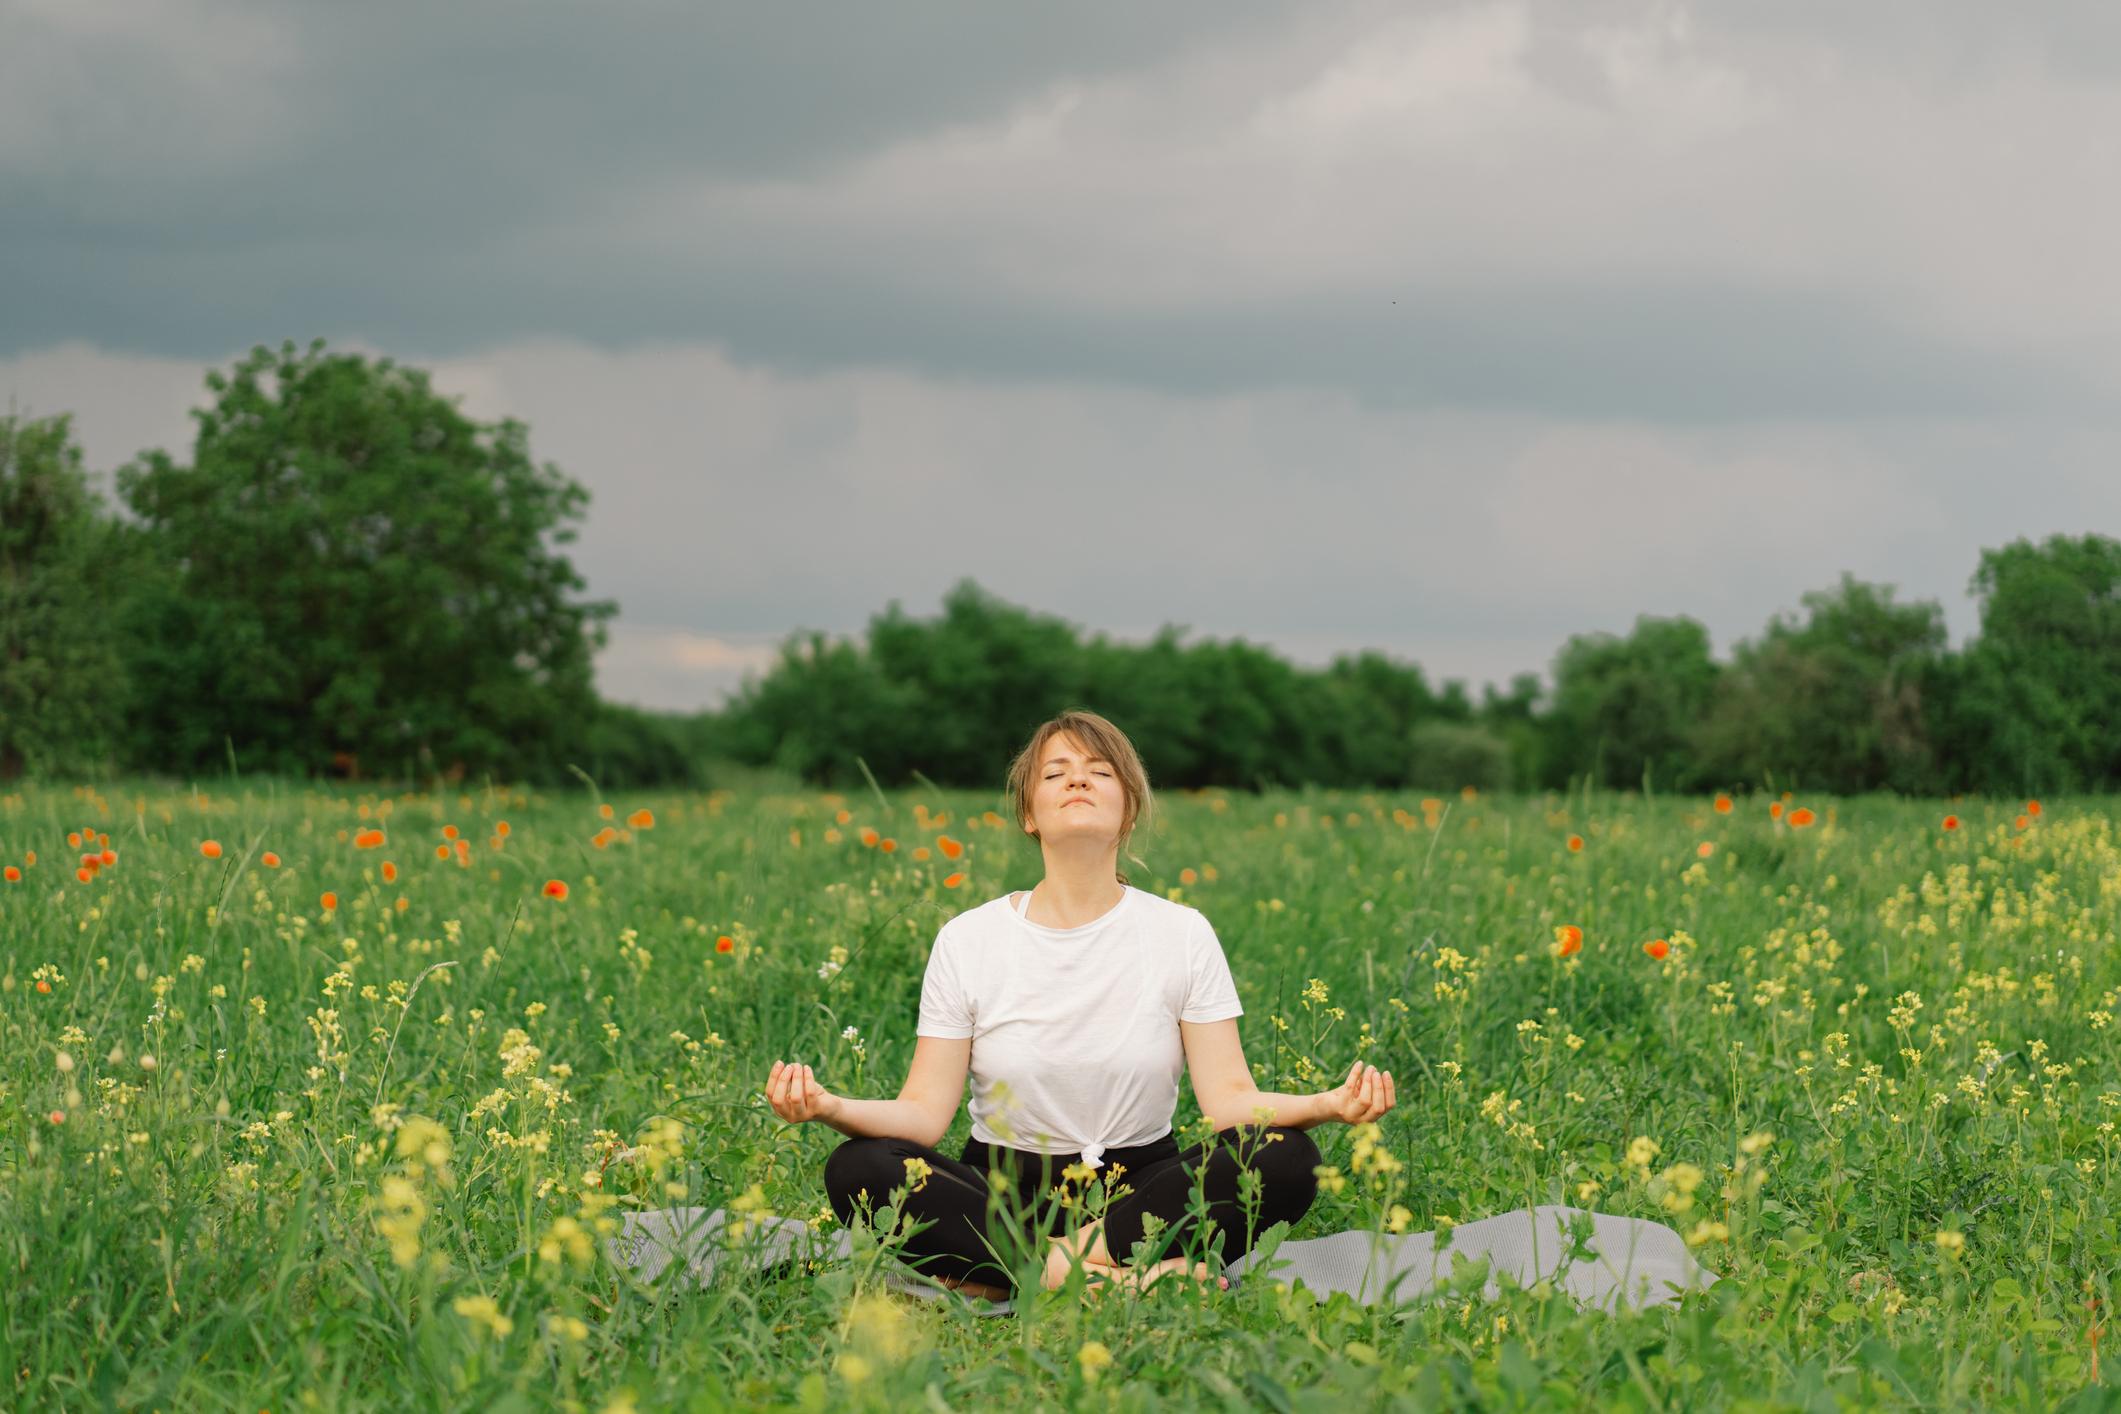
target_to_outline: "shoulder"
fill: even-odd
[[[1199,931],[1207,931],[1207,919],[1197,908],[1131,885],[1137,895],[1136,904],[1140,918],[1152,927],[1190,936]]]
[[[946,938],[954,939],[978,934],[1005,924],[1011,897],[1005,894],[956,913],[942,924],[937,936],[939,942]]]

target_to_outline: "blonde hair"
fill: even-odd
[[[1080,710],[1067,710],[1040,725],[1009,767],[1004,793],[1013,799],[1018,826],[1036,839],[1035,833],[1029,830],[1034,818],[1032,797],[1047,742],[1062,733],[1075,737],[1093,758],[1101,758],[1112,765],[1126,799],[1126,809],[1117,839],[1118,854],[1124,856],[1134,829],[1149,824],[1154,814],[1154,801],[1146,770],[1127,735],[1101,714]],[[1116,879],[1123,885],[1128,882],[1125,872],[1116,870]]]

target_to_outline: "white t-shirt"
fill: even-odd
[[[1100,1166],[1104,1149],[1145,1144],[1170,1134],[1185,1057],[1177,1021],[1212,1022],[1243,1014],[1227,960],[1212,926],[1199,910],[1129,885],[1120,901],[1102,917],[1070,930],[1034,924],[1006,894],[965,912],[942,925],[928,961],[920,999],[918,1035],[971,1039],[972,1135],[986,1143],[1049,1154],[1079,1152],[1090,1167]]]

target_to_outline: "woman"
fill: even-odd
[[[850,1225],[909,1180],[909,1159],[928,1165],[903,1206],[919,1230],[905,1243],[905,1256],[946,1284],[998,1299],[1014,1285],[1007,1228],[1046,1245],[1041,1286],[1059,1288],[1079,1260],[1094,1283],[1141,1287],[1188,1264],[1176,1255],[1135,1270],[1128,1262],[1152,1212],[1168,1226],[1153,1245],[1174,1248],[1196,1224],[1188,1202],[1198,1181],[1226,1263],[1241,1256],[1265,1227],[1302,1218],[1314,1198],[1319,1151],[1305,1130],[1328,1119],[1356,1125],[1382,1116],[1396,1102],[1392,1074],[1358,1062],[1337,1089],[1304,1096],[1258,1091],[1243,1055],[1236,1018],[1242,1011],[1221,945],[1200,911],[1128,885],[1116,859],[1152,802],[1144,768],[1127,737],[1097,713],[1069,711],[1040,726],[1008,772],[1019,825],[1042,846],[1046,876],[1028,893],[1000,896],[945,923],[928,960],[910,1075],[896,1100],[847,1099],[822,1088],[808,1066],[773,1063],[766,1092],[775,1112],[793,1123],[817,1119],[851,1137],[829,1157],[824,1178],[834,1213]],[[1053,1204],[1036,1215],[1021,1210],[1021,1197],[1045,1198],[1056,1184],[1104,1170],[1109,1201],[1101,1216],[1052,1235]],[[1216,1135],[1181,1151],[1171,1131],[1182,1064]],[[972,1136],[956,1160],[934,1148],[951,1126],[969,1074],[974,1081]],[[1261,1183],[1249,1213],[1238,1178],[1250,1168]],[[1007,1199],[990,1218],[990,1191]]]

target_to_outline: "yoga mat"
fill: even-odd
[[[1256,1246],[1224,1270],[1234,1289],[1246,1279],[1300,1283],[1321,1302],[1338,1290],[1365,1304],[1410,1303],[1450,1280],[1459,1260],[1489,1262],[1483,1296],[1496,1297],[1504,1273],[1526,1288],[1546,1279],[1581,1305],[1604,1310],[1674,1304],[1685,1291],[1707,1288],[1719,1279],[1696,1261],[1678,1232],[1663,1223],[1543,1204],[1456,1226],[1443,1247],[1434,1232],[1390,1235],[1357,1229],[1294,1242],[1281,1237],[1284,1225],[1271,1227]],[[776,1217],[755,1221],[733,1241],[726,1210],[685,1207],[623,1213],[620,1231],[603,1242],[608,1259],[652,1284],[674,1263],[682,1263],[692,1285],[706,1285],[723,1265],[752,1273],[797,1260],[832,1264],[850,1258],[851,1233],[844,1228],[822,1235],[800,1219]],[[1010,1315],[1014,1301],[991,1301],[955,1291],[897,1262],[884,1280],[889,1288],[920,1299],[958,1303],[980,1315]],[[1571,1220],[1581,1213],[1593,1226],[1585,1251],[1565,1264]]]

